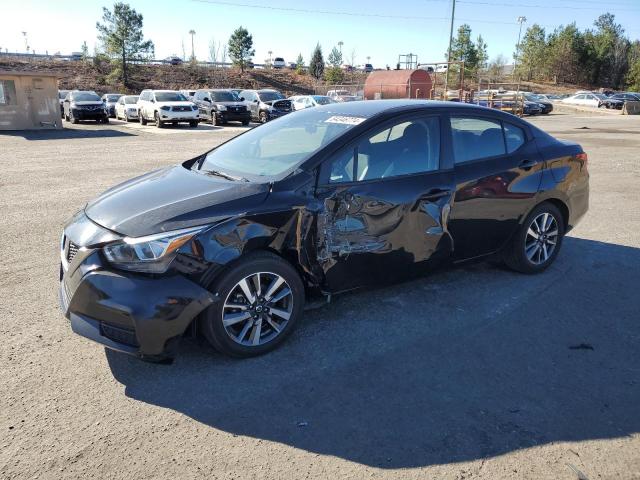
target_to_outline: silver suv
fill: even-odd
[[[181,122],[185,122],[189,123],[190,127],[197,127],[199,122],[198,109],[194,103],[188,100],[182,93],[172,90],[143,90],[141,93],[137,103],[140,123],[145,126],[148,122],[154,122],[158,128],[162,128],[166,123],[170,123],[174,125]]]

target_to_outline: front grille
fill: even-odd
[[[273,103],[273,107],[278,110],[281,111],[290,112],[292,108],[292,104],[291,101],[287,100],[282,100]]]
[[[67,257],[67,262],[71,262],[77,253],[79,249],[79,247],[75,244],[73,242],[69,241],[67,253],[66,259]]]
[[[124,344],[135,347],[140,347],[134,330],[124,328],[115,326],[101,321],[100,326],[101,334],[106,337],[116,342]]]
[[[172,109],[172,111],[177,112],[183,112],[192,111],[192,108],[189,106],[173,106]]]
[[[244,106],[229,106],[231,107],[227,107],[229,111],[236,112],[241,112],[246,111],[246,107]]]

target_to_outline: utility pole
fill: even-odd
[[[339,41],[338,44],[340,52],[341,55],[342,53],[342,47],[344,43],[343,41]]]
[[[514,61],[513,71],[513,75],[515,75],[516,66],[519,58],[520,50],[520,43],[522,27],[523,23],[527,21],[526,17],[524,16],[518,16],[517,21],[520,25],[519,29],[518,40],[516,46],[516,55]]]
[[[25,45],[26,49],[26,53],[29,53],[29,50],[30,48],[28,44],[27,32],[25,31],[23,31],[21,32],[24,38]]]
[[[445,83],[444,87],[445,93],[445,98],[448,87],[448,80],[451,58],[451,49],[452,45],[453,33],[455,14],[455,10],[456,0],[452,0],[452,7],[450,27],[450,32],[448,49],[447,54],[447,67],[445,77]]]
[[[272,50],[270,50],[268,51],[269,57],[269,66],[271,69],[272,63],[272,52],[273,54]]]
[[[188,33],[191,35],[192,47],[192,51],[191,60],[195,62],[194,44],[194,40],[195,30],[191,29]]]

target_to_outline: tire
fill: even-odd
[[[105,117],[102,122],[102,123],[107,124],[109,124],[110,120],[110,118],[109,117]]]
[[[296,270],[286,261],[274,254],[267,252],[257,252],[248,255],[234,266],[222,274],[213,284],[212,291],[218,294],[222,300],[209,307],[201,319],[200,328],[205,337],[212,346],[221,353],[231,356],[245,358],[264,354],[274,349],[283,342],[295,327],[303,311],[305,297],[303,284]],[[257,298],[266,297],[274,280],[282,279],[271,295],[272,303],[266,302],[266,298],[261,303]],[[250,298],[244,294],[240,284],[243,280],[256,300],[250,307]],[[255,278],[259,273],[261,295],[256,295],[257,291]],[[227,320],[227,326],[223,322],[223,313]],[[281,299],[274,301],[277,297],[283,295]],[[236,310],[235,304],[241,308]],[[276,309],[279,313],[273,314]]]
[[[565,223],[561,212],[556,206],[548,202],[544,202],[533,209],[527,217],[507,248],[503,257],[506,265],[513,270],[523,273],[532,274],[542,272],[552,264],[560,250],[565,232]],[[546,222],[546,227],[541,229],[544,222]],[[543,234],[541,239],[539,233]]]
[[[140,110],[139,113],[139,120],[141,124],[141,125],[145,126],[147,125],[147,121],[142,110]]]
[[[69,116],[70,122],[73,124],[77,124],[79,123],[78,119],[74,117],[72,112],[70,109]]]
[[[62,115],[64,116],[65,121],[69,122],[70,121],[70,117],[66,114]]]
[[[198,121],[194,120],[192,121],[190,121],[189,124],[190,128],[197,128],[198,124]]]
[[[249,120],[245,120],[247,121],[242,121],[242,125],[244,126],[248,126],[250,122]]]
[[[259,119],[260,123],[264,123],[263,124],[268,122],[268,116],[267,112],[263,111],[262,110],[259,114]]]
[[[219,123],[217,117],[217,116],[214,111],[211,111],[211,118],[210,116],[211,123],[213,126],[217,126]]]
[[[160,119],[159,114],[156,110],[154,113],[155,126],[158,128],[163,128],[164,125],[162,121]]]

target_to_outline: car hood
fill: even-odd
[[[189,227],[210,224],[232,216],[244,213],[262,203],[268,196],[270,184],[228,180],[187,169],[182,164],[157,170],[125,182],[106,191],[85,206],[85,214],[94,222],[108,229],[127,236],[136,237]]]
[[[78,106],[104,106],[104,103],[101,101],[72,101],[71,103]]]
[[[168,102],[156,102],[155,106],[156,105],[161,106],[185,106],[190,107],[194,105],[194,103],[190,101],[172,101]]]

